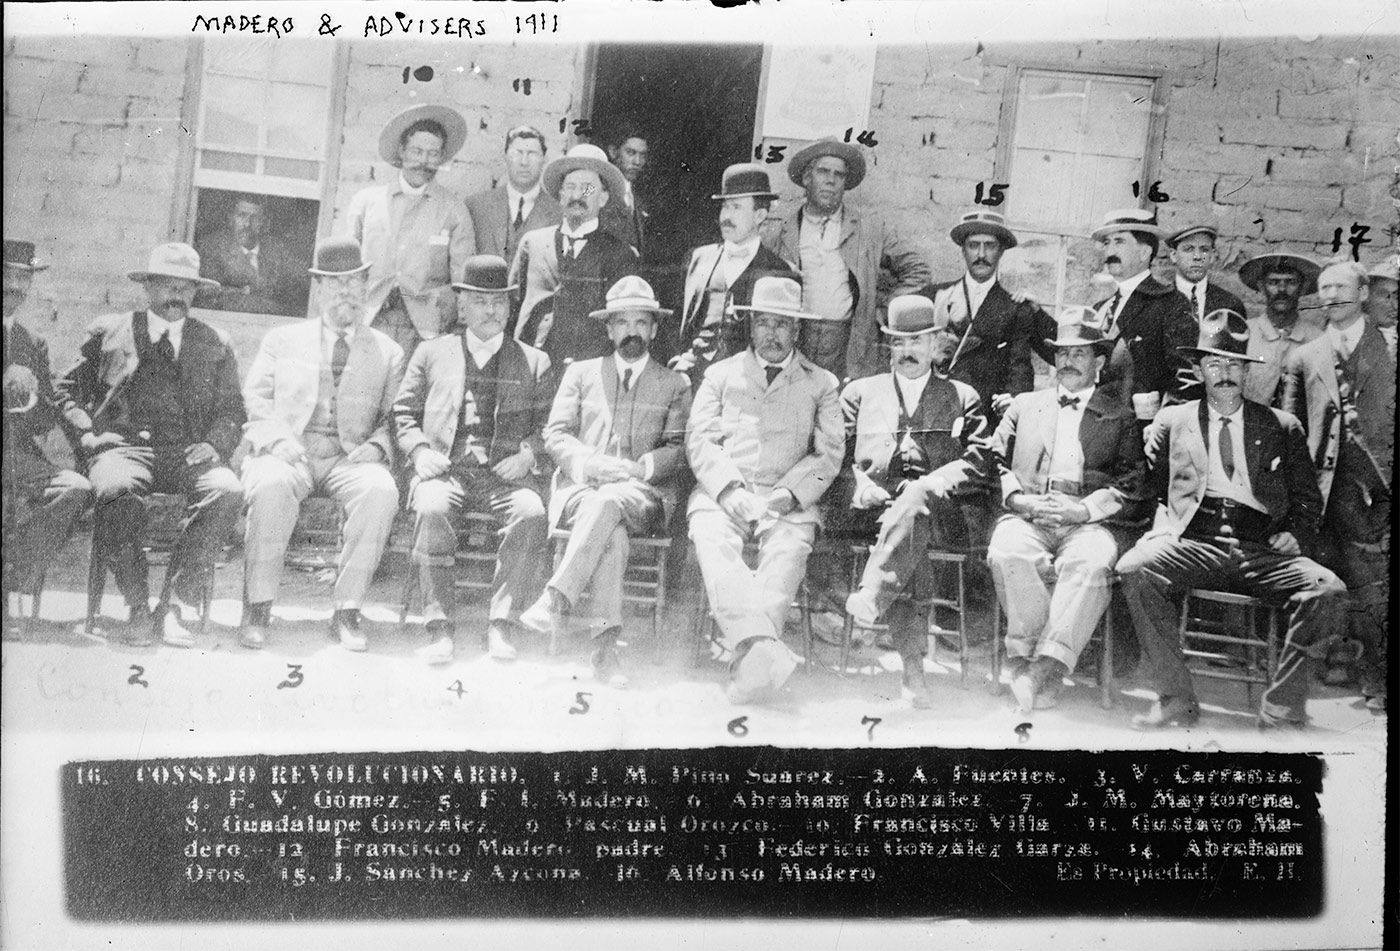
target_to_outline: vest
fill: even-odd
[[[147,331],[134,336],[139,362],[125,385],[123,395],[127,410],[128,436],[137,435],[143,431],[148,433],[151,446],[184,448],[192,442],[187,418],[181,395],[179,361],[167,360],[158,353]]]
[[[483,452],[488,451],[493,437],[499,385],[498,372],[501,350],[497,350],[482,368],[478,369],[463,338],[462,344],[465,361],[463,412],[449,457],[455,462],[469,456],[468,463],[477,461],[468,451],[468,445],[479,446]]]
[[[603,284],[603,245],[607,239],[598,240],[605,233],[600,229],[589,235],[577,258],[567,257],[563,235],[556,230],[554,237],[558,262],[559,286],[553,301],[553,324],[544,347],[554,363],[562,363],[564,359],[583,360],[610,354],[612,349],[602,322],[589,318],[589,313],[603,306],[607,289]]]
[[[308,453],[315,458],[332,458],[342,454],[337,419],[337,404],[338,394],[330,360],[322,358],[320,362],[317,397],[313,413],[307,424],[305,432]]]

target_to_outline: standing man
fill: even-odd
[[[787,610],[803,577],[821,516],[817,503],[840,469],[845,441],[835,378],[796,349],[798,321],[822,319],[802,310],[801,286],[789,277],[759,277],[754,288],[750,311],[751,347],[709,367],[693,404],[687,436],[687,455],[698,484],[689,502],[689,528],[712,611],[725,645],[735,655],[728,695],[733,703],[744,703],[780,689],[797,665],[796,657],[780,639]],[[752,539],[759,545],[758,568],[750,570],[743,560],[743,545]]]
[[[675,505],[678,478],[685,466],[685,428],[692,400],[687,379],[650,359],[648,349],[657,332],[659,319],[671,313],[660,307],[650,286],[639,277],[625,277],[609,290],[606,307],[590,315],[604,323],[615,349],[611,356],[571,363],[565,372],[544,431],[545,445],[557,465],[550,497],[550,522],[571,532],[562,557],[539,600],[521,616],[521,624],[550,635],[554,644],[562,634],[566,618],[585,590],[591,590],[595,611],[601,616],[602,632],[594,640],[593,666],[598,679],[624,686],[627,680],[618,671],[616,642],[622,626],[622,595],[631,535],[653,535],[663,530]]]
[[[473,226],[477,253],[500,256],[508,261],[512,260],[521,237],[526,231],[547,227],[559,220],[561,210],[557,201],[542,190],[542,175],[547,149],[543,134],[532,126],[522,125],[507,131],[505,149],[506,181],[495,187],[475,194],[465,200]]]
[[[1321,333],[1321,326],[1314,321],[1299,318],[1299,303],[1302,296],[1316,293],[1320,266],[1308,259],[1293,254],[1273,253],[1257,256],[1244,263],[1239,274],[1241,282],[1264,297],[1264,314],[1248,319],[1250,337],[1247,352],[1254,365],[1244,381],[1244,395],[1246,399],[1267,405],[1277,405],[1279,385],[1285,367],[1296,349],[1313,340]]]
[[[460,274],[466,258],[476,252],[473,222],[460,199],[434,180],[439,168],[459,151],[466,138],[466,122],[459,113],[442,105],[422,104],[408,108],[389,121],[379,136],[380,157],[399,170],[387,184],[370,186],[354,196],[347,212],[348,228],[370,263],[369,298],[372,325],[386,333],[409,355],[421,340],[432,339],[442,332],[436,303],[438,290],[450,284],[454,274]]]
[[[46,342],[17,322],[18,312],[27,298],[35,273],[49,267],[34,260],[34,244],[28,241],[5,239],[3,243],[3,385],[4,389],[3,470],[4,543],[3,548],[3,593],[5,597],[5,633],[10,634],[9,595],[12,591],[28,592],[61,552],[77,520],[91,502],[93,489],[86,478],[49,460],[43,444],[55,425],[61,426],[77,454],[82,455],[77,433],[61,413],[52,381]]]
[[[692,251],[686,274],[682,317],[676,340],[678,355],[671,360],[671,367],[687,375],[697,387],[709,365],[748,348],[746,323],[730,309],[734,305],[749,305],[755,280],[761,275],[791,272],[791,265],[761,244],[759,231],[778,195],[771,190],[767,171],[760,165],[743,163],[730,166],[723,174],[721,192],[710,197],[719,203],[720,243],[700,246]]]
[[[1142,441],[1139,427],[1118,393],[1099,383],[1112,342],[1103,335],[1097,315],[1088,308],[1073,307],[1061,313],[1053,342],[1057,386],[1016,396],[992,437],[991,449],[1000,473],[1001,496],[1007,512],[994,525],[988,547],[988,562],[1007,623],[1006,650],[1012,690],[1021,712],[1054,705],[1064,677],[1071,673],[1109,603],[1114,565],[1133,537],[1144,472]],[[1053,592],[1044,580],[1047,569],[1053,574]]]
[[[225,226],[200,238],[196,244],[201,260],[202,276],[218,282],[219,289],[202,289],[196,297],[196,305],[210,309],[300,317],[304,315],[307,303],[308,283],[284,243],[265,234],[264,208],[260,200],[251,195],[237,195],[229,210]]]
[[[1159,503],[1153,527],[1118,563],[1125,595],[1158,695],[1150,713],[1133,717],[1134,726],[1150,728],[1195,724],[1200,712],[1178,637],[1179,607],[1172,596],[1194,586],[1237,592],[1275,602],[1287,600],[1287,631],[1274,678],[1261,697],[1258,726],[1305,725],[1309,677],[1307,661],[1340,620],[1344,588],[1335,574],[1305,556],[1312,550],[1321,503],[1303,432],[1295,417],[1245,399],[1243,384],[1251,358],[1246,355],[1247,328],[1242,315],[1218,310],[1201,322],[1198,345],[1191,347],[1206,397],[1165,408],[1146,430],[1151,492]]]
[[[1218,228],[1210,224],[1192,224],[1169,235],[1165,242],[1174,265],[1174,277],[1171,283],[1189,308],[1191,318],[1197,326],[1207,313],[1220,309],[1227,309],[1244,315],[1244,305],[1236,296],[1208,280],[1208,276],[1217,259]],[[1200,399],[1201,395],[1199,381],[1180,386],[1178,396],[1182,399]]]
[[[1327,321],[1324,334],[1295,350],[1284,370],[1280,407],[1303,423],[1322,498],[1321,560],[1340,576],[1349,589],[1349,626],[1351,637],[1363,647],[1362,690],[1384,710],[1386,670],[1384,666],[1390,587],[1391,486],[1396,418],[1396,362],[1390,356],[1379,330],[1365,321],[1362,309],[1369,297],[1369,277],[1362,265],[1347,261],[1328,265],[1318,278],[1318,292]],[[1335,683],[1350,680],[1345,669],[1328,678]]]
[[[1378,330],[1384,339],[1392,361],[1397,357],[1397,285],[1400,280],[1400,256],[1394,256],[1373,267],[1369,272],[1368,296],[1364,305],[1366,321]]]
[[[843,379],[856,379],[882,371],[888,362],[880,351],[878,329],[885,303],[878,295],[882,269],[890,273],[891,296],[912,292],[928,284],[932,274],[915,249],[873,212],[845,205],[844,194],[860,185],[866,173],[866,160],[858,147],[830,138],[813,142],[795,154],[787,167],[790,179],[805,189],[805,202],[796,215],[779,223],[765,238],[765,244],[784,259],[796,262],[803,279],[803,297],[807,310],[821,320],[804,323],[801,349],[813,362]]]
[[[903,690],[917,709],[931,706],[923,665],[927,653],[930,597],[927,549],[964,550],[968,547],[967,524],[956,496],[975,491],[986,461],[988,426],[976,390],[966,383],[935,375],[932,368],[949,359],[960,338],[947,331],[946,312],[919,294],[892,299],[884,332],[891,339],[891,372],[847,383],[840,397],[855,488],[849,505],[866,515],[862,538],[878,533],[858,589],[848,596],[845,607],[857,626],[869,629],[885,614],[903,664]]]
[[[556,364],[608,355],[612,348],[604,329],[587,315],[605,305],[606,291],[624,276],[637,273],[638,252],[599,225],[599,211],[623,192],[624,178],[596,145],[578,145],[544,167],[543,190],[562,204],[563,223],[525,233],[511,268],[511,284],[523,284],[524,295],[514,333],[515,338],[544,350]]]
[[[201,277],[199,256],[189,244],[169,243],[152,250],[147,267],[128,276],[143,286],[148,303],[144,309],[102,316],[92,324],[78,362],[59,384],[69,416],[89,457],[89,477],[95,494],[94,557],[107,558],[130,610],[126,640],[133,646],[148,646],[154,634],[172,647],[192,648],[195,637],[183,626],[182,607],[195,611],[211,578],[214,560],[232,532],[244,501],[238,477],[225,465],[239,443],[245,416],[235,356],[226,334],[187,315],[198,289],[215,283]],[[146,557],[142,544],[147,520],[146,497],[150,492],[183,493],[188,501],[181,534],[170,556],[164,587],[154,615],[150,609]]]
[[[615,127],[607,144],[608,158],[620,174],[624,184],[620,192],[612,192],[612,200],[602,213],[602,227],[633,248],[641,261],[647,260],[647,235],[649,215],[644,198],[638,188],[649,162],[649,149],[646,135],[635,123],[625,122]]]
[[[420,655],[430,663],[448,663],[454,654],[454,569],[457,538],[451,519],[457,510],[488,513],[502,523],[489,615],[487,650],[495,660],[513,660],[517,654],[505,630],[540,595],[548,562],[546,510],[541,500],[542,430],[552,394],[549,357],[505,335],[510,291],[505,260],[482,254],[468,259],[461,283],[454,283],[462,332],[428,341],[410,357],[393,409],[399,447],[415,471],[410,486],[410,504],[416,516],[412,561],[419,566],[426,624],[432,642]]]
[[[241,643],[252,650],[264,645],[287,548],[302,500],[314,491],[326,493],[344,507],[343,542],[337,565],[331,633],[346,650],[361,651],[367,646],[360,629],[360,608],[388,539],[398,508],[398,491],[392,472],[394,457],[391,410],[403,373],[403,349],[385,334],[364,324],[367,310],[367,264],[353,238],[335,238],[318,243],[312,269],[319,319],[277,327],[267,333],[248,373],[243,392],[249,419],[244,431],[249,450],[241,475],[247,507],[245,538],[245,602]]]

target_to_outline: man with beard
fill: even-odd
[[[305,313],[308,286],[304,276],[299,273],[289,249],[280,241],[265,234],[264,208],[260,200],[250,195],[237,195],[228,213],[226,226],[201,237],[195,244],[201,259],[201,275],[219,283],[218,290],[203,288],[196,297],[196,305],[210,309],[300,317]]]
[[[621,192],[612,192],[612,197],[601,213],[601,226],[634,249],[642,262],[647,259],[647,229],[649,216],[644,199],[638,188],[649,162],[650,154],[647,138],[638,125],[624,121],[613,130],[607,144],[607,157],[620,174],[623,184]]]
[[[319,319],[274,328],[265,337],[249,371],[243,392],[249,418],[245,433],[249,451],[241,468],[247,512],[244,546],[245,569],[242,644],[254,650],[264,645],[286,552],[302,500],[315,491],[335,498],[345,511],[334,592],[331,634],[346,650],[365,650],[365,639],[360,633],[360,608],[386,544],[398,509],[398,491],[391,469],[394,453],[390,411],[403,373],[403,350],[384,333],[366,325],[367,269],[356,241],[337,237],[318,244],[312,269]]]
[[[1152,529],[1117,563],[1125,595],[1158,698],[1148,714],[1133,717],[1135,727],[1191,726],[1201,715],[1178,635],[1179,606],[1175,597],[1188,588],[1200,587],[1246,594],[1271,603],[1286,602],[1287,630],[1272,680],[1261,696],[1257,722],[1260,728],[1305,725],[1310,676],[1307,662],[1340,620],[1344,587],[1335,574],[1306,556],[1313,550],[1321,502],[1302,427],[1294,416],[1245,399],[1243,382],[1252,359],[1246,354],[1247,326],[1241,314],[1224,310],[1212,312],[1201,322],[1198,345],[1188,348],[1204,386],[1205,398],[1164,408],[1146,430],[1151,492],[1159,503]]]
[[[1299,317],[1299,302],[1302,296],[1315,293],[1321,268],[1311,260],[1292,254],[1273,253],[1253,257],[1242,266],[1239,275],[1242,283],[1263,296],[1265,313],[1248,320],[1250,338],[1246,353],[1255,364],[1245,378],[1244,395],[1246,399],[1267,405],[1277,405],[1279,384],[1283,371],[1295,349],[1317,338],[1321,331],[1319,323]]]
[[[130,609],[126,640],[134,646],[148,646],[154,634],[173,647],[192,648],[195,637],[184,627],[182,607],[195,611],[211,578],[214,560],[233,529],[244,502],[239,480],[226,464],[239,443],[245,414],[235,356],[227,335],[187,315],[198,288],[215,284],[200,276],[199,254],[189,245],[173,243],[155,247],[144,270],[131,271],[128,277],[144,286],[147,308],[103,316],[92,324],[78,362],[59,384],[67,416],[79,432],[84,451],[89,454],[89,476],[96,498],[93,557],[106,560]],[[183,493],[188,503],[180,537],[171,554],[163,590],[154,615],[149,606],[146,556],[142,544],[147,520],[146,497],[150,492]]]
[[[547,148],[542,132],[530,126],[522,125],[507,131],[505,151],[506,180],[496,187],[470,196],[465,201],[473,224],[477,253],[499,256],[508,261],[512,260],[521,237],[528,231],[548,226],[559,219],[561,210],[556,200],[542,190],[542,176]]]
[[[438,169],[458,152],[466,139],[466,122],[459,113],[442,105],[419,104],[401,112],[385,125],[379,140],[379,157],[399,170],[387,184],[368,187],[354,196],[347,212],[348,227],[370,264],[368,302],[373,315],[372,325],[389,335],[410,355],[419,341],[433,338],[443,331],[437,305],[438,291],[450,284],[453,274],[460,274],[467,257],[475,253],[475,234],[471,218],[461,200],[436,181]]]
[[[611,356],[573,362],[565,372],[544,431],[544,443],[557,465],[550,497],[550,523],[570,530],[570,539],[541,597],[520,618],[522,625],[550,635],[556,645],[569,615],[586,589],[592,592],[593,608],[601,620],[601,633],[594,637],[593,667],[598,680],[623,687],[627,680],[618,670],[616,644],[622,625],[623,580],[629,553],[628,536],[656,534],[663,529],[675,505],[678,478],[684,467],[685,428],[691,401],[688,380],[648,357],[661,318],[671,313],[660,307],[650,286],[639,277],[624,277],[608,291],[606,307],[590,315],[603,322],[615,349]]]
[[[1365,320],[1378,330],[1385,342],[1391,359],[1395,361],[1397,354],[1397,286],[1400,281],[1400,256],[1393,256],[1369,270],[1369,293],[1364,305]]]

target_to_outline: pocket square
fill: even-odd
[[[996,349],[1001,349],[1005,347],[1009,344],[1009,341],[1003,341],[996,345]]]
[[[1278,469],[1281,463],[1281,457],[1276,457],[1271,460],[1269,467],[1270,471],[1274,471]]]
[[[956,439],[960,437],[963,427],[964,419],[960,416],[954,420],[951,430],[951,434],[952,438]]]

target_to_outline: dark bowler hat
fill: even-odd
[[[939,308],[928,298],[920,294],[907,294],[891,299],[888,306],[886,323],[879,328],[887,335],[897,337],[914,337],[925,333],[946,329],[948,318],[947,308]]]
[[[866,173],[866,161],[860,149],[856,146],[838,140],[833,137],[820,139],[809,144],[795,154],[788,164],[788,173],[791,180],[798,185],[803,185],[803,177],[808,166],[817,159],[826,156],[833,156],[843,160],[847,166],[846,190],[853,189],[859,185]]]
[[[1198,358],[1210,355],[1215,355],[1261,364],[1264,360],[1246,355],[1249,338],[1249,328],[1245,318],[1234,310],[1221,308],[1212,311],[1203,318],[1200,324],[1197,347],[1178,347],[1180,351]]]
[[[710,196],[714,200],[721,200],[738,197],[747,197],[777,199],[777,194],[772,191],[767,171],[760,165],[753,163],[742,163],[728,166],[723,173],[721,193]]]
[[[1105,336],[1101,319],[1093,308],[1082,306],[1070,306],[1061,310],[1056,319],[1056,336],[1054,340],[1044,340],[1047,345],[1056,348],[1065,348],[1087,346],[1098,348],[1102,350],[1110,348],[1115,341]]]
[[[308,270],[312,275],[330,277],[343,276],[360,272],[369,269],[370,263],[362,261],[361,248],[356,239],[346,236],[323,239],[316,244],[313,264]]]
[[[379,155],[391,165],[400,166],[399,148],[402,135],[411,125],[421,120],[429,120],[437,122],[444,129],[445,139],[441,150],[443,163],[447,162],[461,149],[467,136],[467,123],[460,113],[446,106],[425,103],[409,107],[390,119],[381,132],[379,143]]]
[[[1004,216],[996,212],[978,209],[966,212],[960,215],[958,223],[951,229],[950,235],[954,243],[961,246],[968,237],[974,234],[988,234],[998,239],[1004,249],[1015,247],[1018,243],[1016,237],[1006,226]]]
[[[1211,224],[1200,223],[1187,226],[1176,231],[1166,238],[1167,247],[1174,248],[1185,238],[1198,234],[1209,234],[1213,240],[1218,240],[1219,234],[1218,228]]]
[[[455,291],[473,291],[493,293],[508,293],[516,290],[518,285],[508,284],[508,266],[504,259],[496,255],[480,254],[467,258],[464,264],[462,281],[450,285]]]
[[[1242,265],[1239,274],[1241,282],[1253,290],[1262,292],[1261,284],[1268,274],[1287,271],[1297,273],[1302,281],[1301,295],[1311,294],[1317,292],[1317,280],[1322,270],[1321,266],[1309,259],[1298,255],[1287,253],[1269,253],[1251,258]]]
[[[45,263],[37,263],[34,258],[35,245],[30,241],[3,239],[4,266],[24,271],[34,272],[46,269],[49,265]]]

